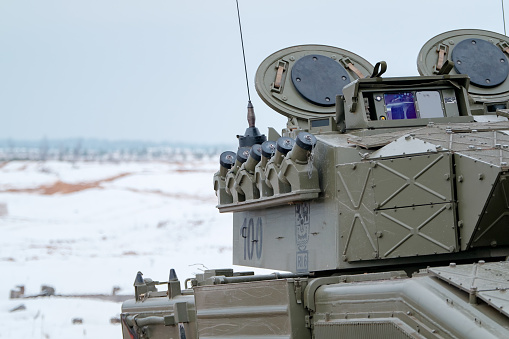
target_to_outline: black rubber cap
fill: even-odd
[[[295,143],[296,142],[292,139],[288,137],[281,137],[277,140],[276,144],[277,150],[281,153],[286,155],[293,147],[293,146]]]
[[[262,155],[266,158],[270,159],[272,157],[276,150],[276,142],[274,141],[266,141],[262,143],[261,147]]]
[[[251,147],[250,156],[257,161],[260,161],[262,152],[260,144],[256,144]]]
[[[240,147],[238,150],[236,158],[240,163],[242,163],[246,162],[249,156],[250,151],[250,147]]]
[[[220,156],[220,165],[225,168],[228,169],[230,169],[235,162],[236,155],[234,152],[230,151],[224,151]]]
[[[317,141],[315,136],[307,132],[300,132],[297,137],[296,140],[296,144],[303,149],[309,151],[311,151]]]

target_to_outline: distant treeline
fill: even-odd
[[[24,140],[0,139],[0,161],[17,160],[33,160],[42,161],[49,160],[72,161],[148,161],[153,160],[180,161],[192,158],[197,159],[215,156],[226,150],[233,150],[234,145],[225,145],[217,144],[203,145],[181,144],[165,142],[159,142],[124,140],[77,139],[44,139],[38,140]]]

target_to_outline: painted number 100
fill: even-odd
[[[240,230],[241,236],[244,240],[244,260],[252,260],[256,252],[256,258],[260,259],[262,254],[263,238],[263,227],[262,218],[258,217],[255,222],[254,218],[245,218],[242,226]]]

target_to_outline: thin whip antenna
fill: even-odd
[[[245,72],[246,82],[248,98],[248,101],[252,101],[250,99],[250,95],[249,86],[247,69],[246,62],[244,47],[242,30],[241,25],[240,11],[239,10],[238,0],[236,0],[237,9],[239,26],[241,42],[243,57]]]
[[[504,2],[505,1],[501,0],[502,6],[503,21],[504,29],[504,35],[507,35],[506,32],[505,14],[504,7]]]

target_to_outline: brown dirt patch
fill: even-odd
[[[181,199],[192,200],[197,200],[206,202],[207,201],[216,201],[215,197],[211,196],[203,196],[188,194],[174,193],[170,193],[164,192],[160,190],[144,190],[132,188],[126,188],[125,190],[136,193],[145,193],[163,196],[165,197]]]
[[[212,172],[208,170],[196,169],[188,169],[182,168],[184,169],[177,169],[173,170],[173,172],[180,173],[210,173]]]
[[[101,184],[106,182],[110,182],[129,175],[133,173],[123,173],[118,175],[104,179],[90,182],[72,184],[58,181],[50,185],[47,185],[34,188],[20,189],[10,189],[4,190],[4,192],[19,193],[36,193],[45,195],[62,194],[68,194],[77,192],[93,188],[97,188],[102,189]]]

